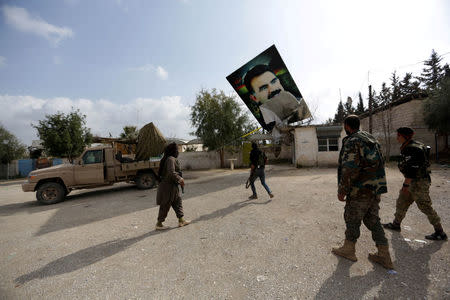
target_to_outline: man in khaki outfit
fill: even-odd
[[[391,230],[400,231],[401,229],[400,225],[405,216],[410,205],[415,202],[420,210],[427,216],[429,221],[434,227],[435,231],[433,234],[425,236],[426,239],[433,240],[447,240],[447,236],[442,227],[440,218],[432,206],[432,202],[429,194],[429,190],[431,182],[428,155],[426,148],[423,144],[412,139],[414,132],[410,127],[402,127],[397,130],[397,140],[401,145],[401,159],[398,166],[405,178],[401,191],[396,203],[396,211],[392,223],[383,224],[384,227]]]

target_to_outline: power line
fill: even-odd
[[[398,66],[393,68],[394,71],[399,71],[397,70],[403,69],[409,67],[416,66],[416,65],[425,63],[428,60],[423,60],[415,63]],[[368,73],[367,81],[368,85],[370,85],[369,74],[371,72],[380,72],[383,70],[379,69],[371,69],[373,70],[369,70]],[[445,56],[450,54],[450,51],[447,52],[441,55],[438,55],[440,59],[441,58]],[[361,87],[360,88],[361,90]]]
[[[418,64],[424,63],[428,60],[424,60],[417,62],[417,63],[405,65],[397,67],[397,69],[399,69],[407,67],[414,66]],[[446,55],[450,54],[450,50],[449,52],[447,52],[441,55],[439,55],[439,58],[441,58],[445,56]]]

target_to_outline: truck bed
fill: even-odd
[[[160,161],[159,160],[157,161],[141,161],[125,163],[121,163],[121,170],[124,171],[135,171],[144,169],[155,168],[159,168]]]

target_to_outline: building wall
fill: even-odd
[[[316,131],[315,127],[309,126],[307,127],[301,127],[295,129],[295,134],[294,138],[295,142],[295,150],[296,166],[300,167],[304,167],[317,166],[318,152],[318,144]]]
[[[273,146],[270,146],[270,149],[266,150],[265,152],[270,164],[270,161],[277,160],[287,160],[291,161],[292,159],[292,146],[288,146],[283,144],[281,146],[281,151],[278,157],[275,157],[275,155],[273,151]]]
[[[433,132],[428,129],[423,117],[423,100],[412,100],[410,101],[391,108],[391,128],[388,134],[388,138],[390,142],[390,156],[400,155],[400,146],[396,139],[397,136],[396,129],[400,127],[411,127],[415,132],[414,139],[432,147],[431,153],[436,153],[435,136]],[[373,129],[372,133],[379,141],[383,148],[383,153],[388,154],[385,135],[383,128],[383,116],[386,121],[389,113],[388,111],[383,111],[377,113],[372,116]],[[361,120],[361,129],[369,132],[369,117],[366,117]],[[439,151],[443,150],[445,143],[445,137],[438,137],[438,145]]]
[[[313,167],[317,166],[322,167],[328,167],[337,166],[339,157],[339,151],[331,151],[327,152],[323,151],[319,152],[318,149],[318,141],[316,127],[314,126],[308,126],[306,127],[300,127],[295,129],[294,136],[294,143],[295,149],[294,153],[295,161],[295,165],[298,167]],[[346,135],[343,129],[341,135],[338,141],[338,146],[340,151],[342,140],[342,138]]]

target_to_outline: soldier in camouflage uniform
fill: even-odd
[[[339,158],[338,179],[338,200],[346,202],[345,207],[344,218],[346,225],[345,238],[344,245],[339,248],[333,248],[332,252],[337,255],[341,256],[353,261],[357,261],[355,253],[355,244],[360,235],[361,220],[372,233],[372,238],[375,242],[379,252],[373,254],[369,254],[369,260],[381,264],[384,268],[393,269],[393,266],[389,252],[388,242],[381,224],[379,216],[379,211],[380,195],[387,192],[384,163],[379,143],[371,134],[359,130],[360,121],[357,115],[349,115],[344,122],[344,126],[347,136],[343,140]]]
[[[429,190],[431,181],[430,174],[430,166],[426,147],[421,143],[412,139],[414,132],[410,127],[402,127],[397,130],[397,140],[401,145],[401,159],[398,166],[405,178],[403,185],[396,203],[396,210],[393,222],[382,225],[386,228],[397,231],[401,230],[400,225],[405,216],[410,205],[415,202],[420,210],[427,216],[429,221],[434,227],[435,231],[433,234],[425,236],[426,239],[433,240],[447,240],[447,236],[443,230],[440,218],[432,206],[432,202],[429,194]]]

